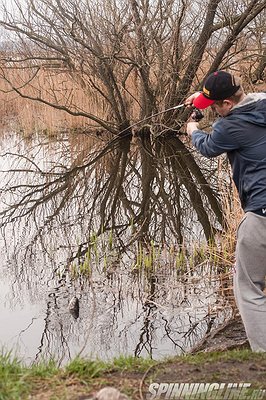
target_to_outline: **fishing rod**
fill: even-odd
[[[156,116],[166,113],[166,112],[186,107],[186,103],[185,105],[184,103],[164,110],[156,113],[144,118],[143,119],[136,122],[126,128],[118,133],[116,136],[118,137],[119,136],[126,131],[150,119],[151,119]],[[196,122],[200,121],[204,116],[200,110],[195,107],[193,107],[191,115],[192,120]]]
[[[173,107],[164,110],[151,115],[140,120],[127,127],[118,133],[109,141],[107,145],[109,148],[120,139],[121,139],[121,134],[138,125],[156,116],[166,113],[166,112],[186,107],[186,104],[183,103]],[[196,122],[200,121],[204,116],[201,112],[200,110],[193,106],[191,116],[192,120]],[[97,157],[99,159],[106,150],[105,148]]]

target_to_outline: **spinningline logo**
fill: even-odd
[[[146,398],[148,400],[168,399],[181,400],[201,400],[205,399],[212,400],[261,400],[266,399],[266,390],[262,389],[255,389],[251,387],[251,383],[151,383],[149,386]]]

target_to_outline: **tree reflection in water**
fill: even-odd
[[[204,178],[198,168],[198,183],[191,176],[191,170],[196,168],[189,153],[177,138],[171,135],[165,142],[153,142],[150,135],[143,132],[137,136],[108,140],[103,145],[94,137],[88,138],[88,153],[72,146],[67,136],[56,142],[50,142],[41,137],[25,142],[14,136],[3,140],[1,162],[1,214],[5,275],[10,289],[9,308],[18,302],[24,311],[30,304],[38,304],[39,316],[33,316],[32,323],[22,322],[20,341],[28,330],[33,335],[36,319],[43,322],[42,332],[37,329],[40,344],[33,350],[29,341],[24,346],[35,353],[35,360],[53,357],[61,364],[78,354],[108,359],[121,354],[132,354],[157,358],[186,351],[204,334],[213,321],[214,303],[217,310],[225,302],[216,292],[219,283],[209,282],[209,266],[207,262],[200,264],[177,263],[183,253],[184,242],[191,243],[196,239],[212,239],[216,220],[221,218],[220,208],[213,191],[203,184]],[[79,316],[76,320],[69,312],[69,302],[75,295],[79,300]],[[216,321],[230,315],[230,307],[223,313],[215,312]],[[185,158],[191,161],[190,167],[186,167]]]

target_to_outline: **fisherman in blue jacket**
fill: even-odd
[[[266,351],[266,295],[265,291],[266,267],[266,93],[257,93],[245,94],[239,80],[228,72],[222,71],[217,71],[208,76],[204,84],[202,92],[193,93],[185,102],[186,106],[193,105],[199,109],[204,109],[210,106],[220,117],[213,125],[211,134],[200,130],[197,122],[191,120],[187,124],[187,133],[191,138],[193,144],[202,155],[209,158],[218,156],[223,153],[227,153],[232,169],[233,179],[238,191],[240,199],[245,215],[238,228],[236,251],[236,272],[234,276],[234,294],[245,328],[252,351]]]

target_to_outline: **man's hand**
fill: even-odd
[[[187,123],[186,129],[188,136],[191,136],[193,131],[198,129],[199,124],[190,117]],[[200,92],[196,92],[190,96],[186,99],[184,103],[187,107],[191,107],[193,106],[193,102],[195,98],[199,96],[202,93]]]
[[[194,121],[189,121],[187,124],[186,129],[188,136],[191,136],[193,131],[197,130],[198,129],[200,128],[198,126],[200,125],[196,122]]]
[[[193,106],[193,102],[195,98],[199,96],[202,93],[200,92],[195,92],[195,93],[191,95],[185,100],[184,104],[188,107],[189,107]]]

